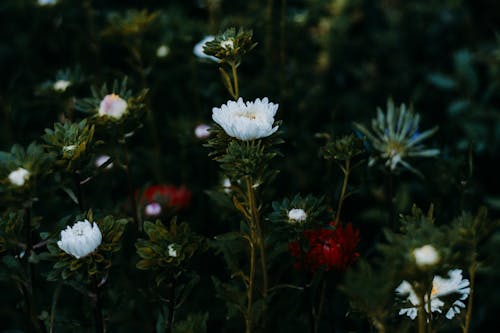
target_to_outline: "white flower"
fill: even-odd
[[[68,254],[73,256],[78,259],[86,256],[94,251],[101,243],[102,239],[102,235],[96,223],[91,224],[86,218],[84,221],[79,221],[72,226],[68,226],[65,230],[61,231],[61,240],[57,242],[58,247]]]
[[[95,161],[95,165],[98,169],[99,168],[107,162],[111,157],[107,155],[101,155],[97,157]],[[105,168],[107,169],[111,169],[113,167],[113,163],[109,163]]]
[[[103,100],[101,101],[100,106],[98,112],[99,116],[106,116],[117,119],[120,119],[127,110],[127,102],[120,97],[119,95],[115,94],[110,94],[105,96]]]
[[[226,193],[230,193],[231,191],[231,186],[232,186],[231,182],[229,178],[224,178],[222,184],[223,189],[224,187],[224,192]]]
[[[288,214],[289,221],[293,223],[298,222],[304,222],[307,218],[307,213],[302,209],[298,209],[294,208],[289,211]]]
[[[24,186],[25,182],[29,179],[30,173],[25,169],[20,167],[14,171],[10,172],[8,176],[9,181],[14,185],[19,187]]]
[[[278,126],[273,127],[274,121],[274,117],[278,108],[278,104],[269,103],[267,96],[261,100],[258,98],[253,102],[243,102],[243,98],[239,98],[238,101],[229,101],[220,108],[213,108],[212,118],[216,123],[220,125],[229,136],[237,138],[244,141],[257,139],[269,136],[278,130]]]
[[[70,152],[76,149],[78,147],[75,145],[66,145],[68,146],[64,146],[62,149],[63,152]]]
[[[64,92],[71,84],[71,82],[67,80],[57,80],[53,85],[53,89],[56,91],[60,92]]]
[[[220,60],[219,59],[213,56],[208,55],[203,52],[203,48],[206,43],[215,39],[216,38],[212,35],[207,35],[198,43],[194,46],[193,51],[194,55],[199,58],[202,59],[209,59],[217,62]]]
[[[210,126],[209,126],[205,124],[201,124],[195,127],[195,136],[199,139],[204,139],[209,137],[210,135],[210,131],[209,133]]]
[[[57,0],[38,0],[38,5],[43,6],[51,5],[55,5],[57,2]]]
[[[156,55],[159,58],[163,58],[167,56],[170,52],[170,48],[166,45],[162,45],[157,48]]]
[[[234,49],[234,41],[231,39],[227,39],[229,40],[225,40],[221,41],[220,46],[225,49]]]
[[[435,276],[433,280],[430,300],[431,312],[437,312],[442,313],[442,309],[445,304],[439,297],[455,293],[455,294],[459,294],[459,299],[454,301],[446,313],[446,318],[451,319],[457,314],[459,313],[461,308],[465,308],[465,305],[462,301],[466,299],[470,293],[469,280],[462,278],[462,269],[456,269],[448,272],[448,279],[439,276]],[[399,311],[399,315],[408,315],[412,320],[416,318],[418,313],[419,299],[410,283],[406,281],[404,281],[397,287],[396,292],[401,295],[407,295],[407,300],[411,303],[412,307],[404,308]],[[428,311],[428,297],[426,297],[425,309]]]
[[[168,247],[168,255],[172,257],[177,257],[177,252],[175,248],[174,244],[170,244]]]
[[[162,210],[160,203],[154,202],[147,205],[146,204],[145,211],[146,215],[151,216],[156,216],[160,214]]]
[[[415,259],[416,264],[420,267],[431,266],[436,264],[439,262],[440,258],[439,254],[435,248],[431,245],[424,245],[423,247],[417,248],[413,250],[413,255]]]

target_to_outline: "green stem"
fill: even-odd
[[[470,290],[465,320],[465,324],[463,327],[463,333],[468,333],[470,328],[470,324],[472,316],[473,301],[474,291],[475,282],[476,262],[474,261],[469,268],[470,282]]]
[[[25,255],[27,266],[27,271],[28,275],[27,279],[26,286],[23,290],[24,296],[25,296],[27,320],[26,324],[28,325],[28,332],[33,332],[35,327],[34,322],[34,317],[33,303],[34,298],[33,294],[34,272],[34,268],[32,263],[30,263],[29,259],[31,255],[32,247],[32,240],[31,217],[31,212],[30,207],[25,207],[24,222],[25,233],[26,239],[26,244]]]
[[[131,176],[130,171],[130,160],[127,145],[126,146],[124,135],[123,137],[123,141],[122,145],[124,153],[125,162],[124,169],[126,174],[129,198],[132,208],[132,217],[140,232],[142,230],[142,226],[139,219],[138,214],[138,207],[135,195]]]
[[[234,94],[233,96],[235,100],[238,100],[239,96],[239,85],[237,71],[237,64],[234,62],[232,62],[230,63],[232,72],[233,80]]]
[[[249,242],[250,248],[250,268],[249,281],[247,291],[247,308],[245,316],[246,324],[246,333],[253,333],[253,287],[255,275],[255,249],[253,241]],[[251,238],[253,240],[255,231],[251,225]]]
[[[105,329],[104,328],[104,322],[102,314],[102,306],[101,293],[99,285],[96,277],[94,274],[92,281],[92,285],[95,298],[94,310],[95,322],[95,327],[96,333],[104,333]]]
[[[386,197],[387,202],[389,217],[388,225],[392,228],[396,228],[396,216],[394,198],[394,178],[393,173],[389,172],[387,180],[387,193],[386,191],[387,199]]]
[[[424,298],[425,298],[423,293],[419,293],[419,298],[418,317],[418,333],[426,333],[426,318],[425,303]]]
[[[85,212],[84,205],[84,200],[83,191],[81,183],[80,174],[78,170],[76,170],[73,175],[74,183],[75,185],[77,198],[80,211],[83,213]]]
[[[263,284],[262,293],[265,298],[267,296],[268,284],[267,265],[266,261],[265,246],[264,238],[262,230],[260,223],[260,218],[258,209],[256,201],[256,197],[255,192],[253,188],[253,182],[251,178],[247,176],[246,180],[246,184],[248,193],[248,197],[249,205],[251,211],[250,214],[252,218],[251,224],[255,226],[255,241],[259,248],[260,257],[263,280]]]
[[[350,158],[345,161],[344,173],[344,177],[341,191],[338,203],[338,205],[335,217],[335,223],[339,222],[340,215],[343,203],[344,202],[347,189],[348,182],[350,174]]]
[[[49,333],[53,333],[54,331],[54,326],[55,314],[56,310],[57,302],[59,298],[62,287],[62,283],[59,283],[57,286],[53,296],[51,308],[51,310],[49,322]]]
[[[323,276],[322,286],[321,284],[320,298],[317,313],[315,310],[314,313],[314,320],[313,333],[317,333],[319,329],[319,326],[323,309],[325,297],[326,289],[326,278],[325,280]]]
[[[172,280],[171,285],[169,288],[168,300],[169,304],[168,309],[169,307],[168,316],[168,317],[165,330],[166,333],[171,333],[173,329],[174,314],[175,308],[176,299],[175,294],[176,285],[176,281],[175,276]]]

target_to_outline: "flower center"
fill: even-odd
[[[241,113],[237,115],[240,117],[245,118],[246,118],[250,120],[254,120],[256,119],[256,115],[253,113]]]

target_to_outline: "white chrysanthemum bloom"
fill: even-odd
[[[145,210],[145,214],[149,216],[156,216],[161,214],[162,208],[160,204],[156,202],[154,202],[147,205],[146,204]]]
[[[307,218],[307,214],[303,209],[299,209],[296,208],[289,210],[288,215],[289,221],[293,223],[300,222],[304,222]]]
[[[434,246],[428,244],[421,247],[413,250],[413,255],[415,259],[417,266],[422,267],[430,266],[434,265],[438,263],[440,259],[439,253],[437,251],[434,247]]]
[[[8,178],[11,183],[12,184],[19,187],[24,186],[24,185],[28,179],[29,179],[30,175],[29,171],[21,167],[19,167],[19,168],[9,173]]]
[[[431,312],[437,312],[442,313],[442,309],[445,304],[439,297],[451,294],[458,294],[459,298],[452,303],[446,314],[446,318],[451,319],[462,310],[460,308],[465,308],[465,304],[462,301],[468,297],[470,292],[469,280],[462,278],[462,269],[456,269],[448,272],[449,278],[443,278],[439,276],[434,276],[430,298]],[[416,318],[418,314],[419,299],[410,283],[406,281],[404,281],[397,287],[396,292],[401,295],[407,295],[407,300],[411,303],[412,307],[404,308],[399,311],[399,315],[406,315],[412,319]],[[426,297],[425,309],[428,311],[428,298]]]
[[[159,58],[163,58],[167,56],[170,52],[170,48],[166,45],[161,45],[157,48],[156,55]]]
[[[175,248],[174,244],[170,244],[168,247],[168,255],[172,257],[177,257],[177,252]]]
[[[118,95],[113,93],[105,96],[103,100],[101,101],[100,106],[98,112],[99,116],[107,116],[112,118],[119,119],[124,115],[127,110],[127,102]]]
[[[98,169],[99,168],[107,162],[111,157],[107,155],[101,155],[97,157],[95,161],[95,165]],[[111,169],[113,167],[113,163],[109,163],[105,168],[107,169]]]
[[[198,43],[194,46],[193,51],[194,55],[199,58],[202,59],[208,59],[219,62],[219,59],[213,56],[208,55],[204,53],[203,48],[206,43],[215,39],[216,38],[212,35],[207,35]]]
[[[198,125],[197,125],[194,132],[196,137],[199,139],[205,139],[209,137],[210,135],[210,131],[209,133],[210,126],[209,126],[205,124],[200,124]]]
[[[53,85],[53,89],[56,91],[60,92],[64,92],[71,84],[71,82],[67,80],[57,80]]]
[[[274,121],[274,117],[278,108],[278,104],[270,103],[267,97],[261,100],[258,98],[253,102],[243,102],[243,98],[239,98],[238,101],[229,101],[220,108],[213,108],[212,119],[223,128],[228,135],[244,141],[252,140],[270,136],[278,130],[278,126],[273,127]]]
[[[72,226],[68,226],[65,230],[61,231],[61,240],[57,242],[58,247],[68,254],[73,256],[78,259],[86,256],[94,251],[102,242],[102,235],[100,230],[96,223],[91,224],[86,218],[84,221],[79,221]]]

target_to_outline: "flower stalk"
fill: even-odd
[[[104,322],[102,312],[102,303],[100,286],[97,280],[97,277],[94,275],[92,278],[92,285],[94,301],[94,307],[95,327],[96,333],[104,333],[105,329],[104,328]]]
[[[350,159],[346,159],[345,162],[344,166],[342,167],[341,168],[344,174],[343,182],[338,203],[338,205],[335,217],[335,223],[338,223],[340,218],[340,214],[342,209],[343,203],[346,197],[347,187],[350,174]]]

